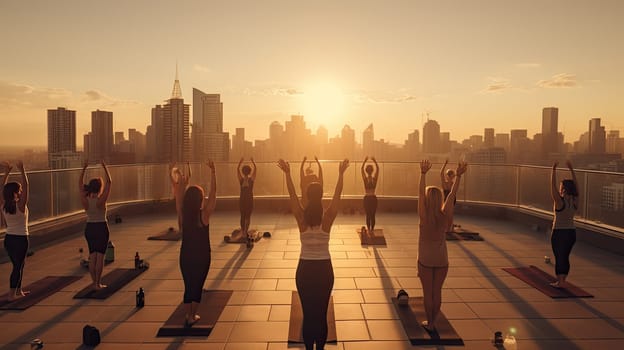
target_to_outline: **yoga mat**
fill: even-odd
[[[208,336],[211,332],[230,298],[233,292],[232,290],[204,290],[202,296],[201,302],[199,305],[197,313],[201,317],[196,323],[189,327],[185,327],[185,319],[186,311],[185,306],[182,302],[172,314],[162,327],[158,330],[157,337],[197,336]]]
[[[457,231],[453,232],[446,232],[446,240],[449,241],[459,240],[466,241],[484,241],[483,237],[480,236],[479,233],[473,232],[466,232]]]
[[[229,243],[247,243],[247,237],[245,237],[242,233],[240,229],[237,229],[233,231],[231,235],[225,235],[224,238],[224,242]],[[263,234],[254,229],[250,229],[248,234],[251,234],[253,238],[254,243],[255,242],[259,241],[262,237]]]
[[[156,240],[173,241],[177,241],[181,239],[183,234],[179,231],[175,229],[170,228],[165,230],[160,234],[148,237],[148,240]]]
[[[138,276],[147,270],[147,268],[141,268],[137,269],[131,268],[118,268],[109,272],[109,273],[102,277],[102,284],[107,285],[107,287],[99,290],[94,290],[91,285],[87,286],[76,294],[73,298],[76,299],[106,299]]]
[[[535,266],[532,265],[528,267],[512,268],[501,268],[505,271],[516,277],[552,298],[589,298],[594,296],[584,290],[568,282],[567,281],[568,287],[564,289],[562,288],[556,288],[548,284],[554,282],[558,279]]]
[[[422,327],[421,322],[426,320],[423,301],[423,297],[409,297],[408,305],[399,305],[397,298],[393,297],[392,302],[399,317],[406,333],[412,345],[464,345],[463,341],[441,311],[436,322],[436,331],[430,333]]]
[[[289,328],[288,343],[303,343],[302,327],[303,325],[303,312],[301,302],[297,291],[292,291]],[[327,317],[328,332],[327,341],[329,343],[337,343],[335,315],[334,314],[333,297],[330,296]]]
[[[47,276],[24,287],[23,290],[31,292],[23,297],[11,302],[7,300],[8,293],[3,294],[0,298],[0,310],[24,310],[34,305],[68,285],[82,278],[82,276]]]
[[[362,245],[386,245],[386,241],[383,233],[383,229],[375,229],[373,235],[369,234],[366,230],[362,231],[362,229],[358,229],[357,231],[359,235],[360,239]]]

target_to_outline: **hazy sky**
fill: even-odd
[[[282,123],[292,114],[302,114],[313,132],[323,123],[332,137],[347,123],[356,130],[358,139],[366,125],[374,123],[376,137],[402,144],[408,132],[422,128],[422,115],[426,112],[458,141],[492,126],[497,133],[526,127],[531,135],[541,131],[541,108],[548,106],[559,106],[559,128],[571,142],[588,128],[588,119],[599,116],[608,130],[624,130],[624,68],[624,1],[533,0],[525,1],[486,0],[426,1],[206,1],[116,1],[18,1],[0,0],[0,31],[2,35],[0,59],[0,147],[46,144],[46,110],[63,106],[77,111],[77,142],[82,145],[82,137],[90,128],[90,112],[98,108],[113,111],[115,131],[136,128],[144,133],[150,118],[150,108],[170,97],[177,63],[185,103],[192,103],[192,88],[221,95],[224,106],[224,128],[233,134],[235,127],[246,127],[247,139],[267,139],[269,125],[274,119]]]

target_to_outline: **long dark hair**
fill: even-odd
[[[323,216],[323,212],[322,199],[323,192],[322,185],[318,182],[313,182],[308,185],[307,190],[307,195],[308,201],[307,205],[304,209],[304,217],[305,223],[309,226],[317,226],[321,225]]]
[[[578,197],[578,191],[574,181],[570,179],[563,179],[561,183],[563,188],[564,194],[566,194],[574,197]]]
[[[15,194],[19,193],[20,187],[21,189],[21,184],[17,182],[10,182],[5,185],[3,189],[4,207],[5,212],[12,214],[16,214],[17,207],[15,199]]]
[[[199,225],[200,221],[200,217],[201,207],[204,196],[204,192],[202,188],[198,186],[193,185],[193,186],[188,187],[184,194],[182,206],[182,226],[185,227],[185,226],[190,227]]]
[[[102,186],[102,178],[92,178],[87,185],[84,185],[84,190],[86,194],[86,196],[88,196],[93,193],[98,194],[99,194],[100,191]]]

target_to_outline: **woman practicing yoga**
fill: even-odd
[[[551,238],[551,244],[555,260],[555,272],[558,280],[550,284],[555,288],[566,288],[566,279],[570,269],[569,257],[576,240],[576,233],[574,221],[574,215],[577,209],[578,197],[578,189],[576,177],[571,161],[567,161],[567,166],[573,179],[565,179],[560,182],[559,187],[557,187],[556,170],[558,162],[553,163],[551,174],[551,197],[553,201],[554,217]]]
[[[201,301],[204,283],[210,267],[211,259],[211,252],[209,232],[209,219],[216,205],[216,176],[214,163],[209,160],[208,165],[211,172],[209,199],[204,200],[204,190],[199,186],[190,186],[185,191],[182,204],[182,240],[179,258],[179,263],[184,283],[184,289],[183,302],[186,308],[185,321],[185,326],[189,327],[198,321],[200,317],[196,312]]]
[[[247,165],[241,166],[245,158],[241,158],[238,164],[237,170],[237,174],[240,187],[239,207],[240,213],[240,220],[241,232],[247,239],[249,244],[252,240],[248,232],[250,224],[251,216],[253,209],[253,188],[256,177],[256,171],[257,167],[252,157],[251,160],[252,166]]]
[[[317,157],[315,155],[315,160],[317,164],[318,168],[318,176],[314,174],[314,170],[311,168],[311,164],[306,168],[304,173],[304,166],[307,159],[304,155],[300,168],[300,180],[301,198],[302,196],[301,205],[304,206],[307,204],[307,186],[313,182],[319,182],[321,186],[321,192],[323,189],[323,177],[322,168],[320,163]]]
[[[101,283],[101,279],[104,265],[104,259],[110,234],[106,214],[107,209],[106,204],[110,192],[112,180],[109,172],[104,161],[101,162],[106,178],[103,186],[103,178],[92,178],[86,186],[84,183],[84,177],[88,163],[86,159],[79,180],[79,187],[81,203],[87,214],[87,221],[84,234],[88,244],[89,254],[89,270],[92,280],[94,289],[99,289],[107,287]]]
[[[312,182],[307,187],[307,203],[303,208],[297,196],[290,173],[290,164],[280,158],[278,165],[285,175],[293,214],[297,222],[300,233],[301,251],[296,274],[296,284],[303,310],[303,338],[306,350],[312,350],[316,343],[316,349],[324,349],[327,338],[328,329],[327,322],[327,312],[330,296],[334,281],[334,277],[329,248],[330,233],[333,222],[336,217],[343,187],[343,175],[349,164],[347,158],[339,164],[339,174],[333,198],[326,211],[323,211],[322,200],[323,193],[322,186],[319,182]]]
[[[448,271],[448,255],[446,243],[446,232],[450,221],[453,215],[453,202],[462,176],[467,168],[466,162],[460,162],[456,170],[456,179],[447,198],[443,201],[443,192],[436,186],[426,186],[426,174],[431,168],[430,160],[422,160],[421,165],[421,176],[419,186],[418,210],[420,221],[419,227],[420,231],[418,251],[418,273],[423,289],[424,306],[427,320],[422,322],[422,326],[429,332],[435,331],[435,323],[441,309],[441,290]]]
[[[20,171],[22,179],[22,183],[16,182],[8,182],[9,174],[13,167],[7,162],[3,162],[4,178],[2,182],[3,188],[3,193],[0,203],[1,212],[6,223],[6,233],[4,239],[4,246],[12,264],[12,269],[9,280],[10,288],[7,299],[10,301],[20,298],[28,294],[30,292],[22,290],[22,286],[23,272],[29,244],[28,220],[29,212],[27,207],[29,195],[29,183],[25,172],[23,163],[20,161],[16,164]]]
[[[187,161],[187,174],[186,174],[177,167],[175,163],[170,163],[169,168],[169,174],[175,201],[176,207],[176,212],[178,216],[178,231],[181,232],[182,226],[182,213],[181,209],[182,205],[182,201],[185,191],[188,186],[191,176],[191,168],[189,163]]]
[[[361,167],[361,174],[365,190],[365,195],[363,199],[363,203],[366,215],[366,224],[367,232],[374,235],[375,222],[375,218],[377,207],[377,198],[375,194],[378,179],[379,167],[375,157],[371,158],[375,166],[375,169],[371,164],[365,165],[370,157],[366,156]]]

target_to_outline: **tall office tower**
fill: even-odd
[[[344,157],[350,159],[354,159],[356,145],[355,136],[355,130],[350,127],[349,125],[345,125],[341,132],[342,150],[344,153]]]
[[[374,156],[374,130],[372,122],[363,132],[362,137],[362,143],[364,156]]]
[[[285,153],[284,146],[284,127],[277,121],[273,121],[269,127],[269,149],[268,153],[272,159],[286,158]]]
[[[163,105],[156,105],[152,110],[152,122],[153,130],[150,130],[150,134],[148,138],[148,153],[151,155],[150,160],[156,162],[185,162],[190,160],[190,130],[189,117],[190,106],[184,103],[178,78],[178,73],[176,68],[176,76],[171,98]]]
[[[451,148],[451,139],[450,132],[440,132],[440,137],[439,152],[442,153],[446,153],[450,152]]]
[[[249,147],[246,146],[245,133],[245,128],[236,128],[235,133],[232,137],[231,158],[232,161],[238,161],[242,157],[249,157],[251,156]]]
[[[483,147],[486,148],[493,148],[495,145],[495,133],[493,128],[485,128],[484,130]]]
[[[589,122],[589,153],[601,154],[606,152],[606,134],[605,127],[600,125],[602,120],[599,118],[592,118]]]
[[[291,120],[285,122],[284,140],[285,154],[286,159],[299,159],[305,155],[313,153],[314,148],[312,143],[310,130],[306,128],[304,119],[302,115],[291,115]]]
[[[504,149],[507,152],[509,152],[510,144],[510,135],[506,133],[499,133],[495,135],[495,147],[499,147]]]
[[[530,142],[527,136],[527,129],[516,129],[510,131],[510,145],[509,160],[514,163],[521,164],[525,162],[529,157],[529,144]]]
[[[209,159],[219,161],[225,161],[229,159],[229,133],[223,132],[223,104],[220,100],[220,94],[207,94],[193,87],[193,126],[192,135],[194,152],[194,159],[202,162]]]
[[[109,161],[113,148],[114,133],[113,132],[113,112],[96,110],[91,113],[91,135],[89,139],[89,152],[88,157],[91,162],[99,162],[103,160]]]
[[[423,153],[440,153],[440,127],[438,123],[434,120],[428,120],[423,127],[423,143],[422,147]]]
[[[117,145],[121,143],[126,140],[125,139],[124,132],[122,131],[116,131],[118,132],[114,132],[114,144]]]
[[[47,111],[48,164],[50,168],[59,168],[64,167],[63,161],[58,160],[66,157],[70,157],[76,153],[76,112],[59,106],[57,109],[52,109]]]
[[[554,107],[547,107],[543,108],[542,115],[542,155],[544,156],[550,153],[555,153],[559,152],[558,145],[558,108]]]
[[[420,151],[420,147],[419,132],[418,130],[414,130],[413,132],[408,134],[408,137],[405,143],[405,148],[407,160],[412,160],[416,159],[417,155]]]
[[[619,146],[620,140],[620,131],[618,130],[610,130],[607,135],[606,140],[606,152],[609,153],[621,153],[618,146]]]

